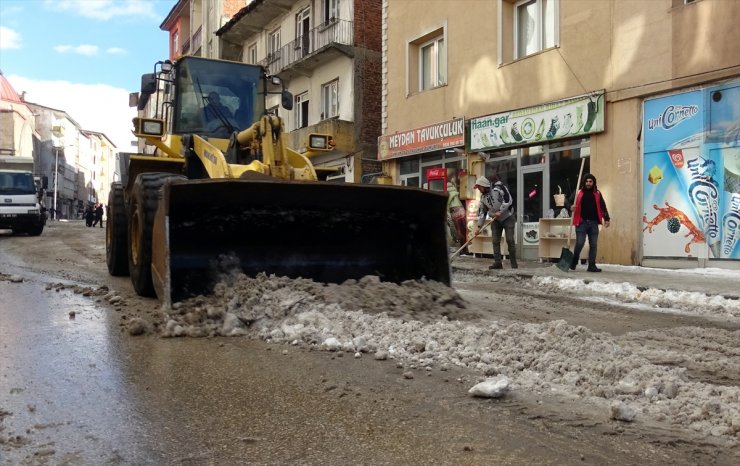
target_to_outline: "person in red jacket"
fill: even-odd
[[[573,259],[570,265],[570,270],[575,270],[587,237],[589,242],[588,265],[587,272],[602,272],[595,264],[599,231],[599,225],[603,223],[606,228],[610,226],[610,217],[603,196],[597,187],[596,178],[591,174],[585,174],[583,186],[577,193],[574,206],[573,224],[576,228],[576,241]]]

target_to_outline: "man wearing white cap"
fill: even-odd
[[[478,222],[475,232],[476,236],[485,222],[486,215],[490,213],[494,220],[491,225],[494,257],[494,263],[488,269],[502,269],[501,241],[502,229],[505,234],[512,269],[518,268],[516,258],[514,232],[516,221],[512,207],[513,199],[508,189],[497,176],[493,174],[494,185],[485,177],[479,177],[476,181],[474,188],[479,190],[481,194],[478,215]]]

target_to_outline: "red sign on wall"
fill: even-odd
[[[378,140],[379,153],[378,160],[384,160],[454,147],[464,146],[464,136],[465,126],[464,117],[453,120],[389,135],[380,136]]]

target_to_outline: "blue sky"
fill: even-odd
[[[130,150],[131,119],[135,114],[128,106],[128,93],[138,91],[142,74],[151,72],[156,61],[168,58],[168,33],[158,28],[177,0],[0,0],[0,69],[18,93],[26,91],[26,100],[65,111],[86,130],[104,132],[123,151]]]

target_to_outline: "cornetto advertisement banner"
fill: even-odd
[[[379,137],[378,145],[379,149],[378,160],[385,160],[455,147],[464,146],[464,132],[465,126],[464,117],[440,123],[393,134]]]
[[[548,142],[548,141],[575,137],[604,131],[604,91],[592,93],[541,105],[482,117],[469,120],[470,151],[481,151],[501,148],[509,146]]]
[[[643,257],[670,258],[740,259],[740,83],[730,85],[688,92],[645,101],[643,125],[644,143],[643,184]]]

